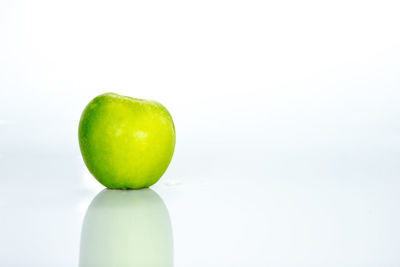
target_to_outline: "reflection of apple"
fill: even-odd
[[[175,127],[171,116],[165,107],[154,101],[137,99],[112,93],[107,93],[96,97],[88,104],[82,114],[79,126],[79,139],[81,152],[87,167],[97,180],[105,186],[112,189],[136,189],[148,187],[157,182],[166,170],[171,160],[175,145]]]
[[[118,191],[105,189],[96,196],[90,205],[86,213],[82,229],[80,253],[80,267],[118,267],[122,266],[143,267],[173,267],[173,241],[171,225],[167,209],[161,198],[153,191],[149,189],[130,191]]]

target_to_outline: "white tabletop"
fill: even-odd
[[[193,171],[192,179],[173,175],[173,168],[151,190],[137,191],[110,191],[102,188],[87,171],[80,157],[2,157],[1,165],[0,209],[1,213],[0,230],[1,266],[77,266],[80,258],[80,266],[93,262],[97,267],[100,261],[107,266],[137,266],[137,262],[146,262],[143,258],[144,253],[159,255],[150,259],[165,259],[157,266],[194,266],[395,266],[399,262],[400,236],[399,223],[400,183],[398,177],[399,171],[395,151],[373,151],[356,155],[338,153],[327,158],[323,155],[296,157],[277,155],[273,158],[247,162],[243,165],[234,160],[230,163],[222,159],[220,164],[216,161],[214,166],[197,166],[199,171]],[[102,194],[104,199],[94,201],[95,197]],[[142,248],[137,259],[137,247]]]

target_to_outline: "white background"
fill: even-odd
[[[400,104],[400,5],[398,1],[77,1],[20,1],[0,0],[0,211],[0,266],[73,266],[78,264],[79,242],[82,220],[90,201],[102,188],[87,172],[81,160],[77,139],[77,127],[82,110],[93,97],[104,92],[113,92],[139,98],[155,99],[165,105],[173,116],[178,134],[175,156],[165,175],[154,188],[168,207],[174,234],[175,266],[336,266],[398,266],[400,262],[399,200]]]

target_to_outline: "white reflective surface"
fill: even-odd
[[[179,184],[172,179],[172,173],[166,175],[152,190],[123,192],[103,190],[86,172],[83,164],[79,158],[2,158],[1,165],[0,209],[1,213],[0,230],[1,266],[91,266],[145,266],[146,259],[156,266],[176,266],[397,266],[400,261],[398,252],[400,248],[400,213],[397,206],[400,201],[399,165],[389,158],[397,159],[396,152],[385,151],[378,155],[370,154],[345,157],[334,157],[328,163],[321,157],[300,161],[283,158],[272,159],[239,167],[233,167],[234,171],[227,169],[214,169],[215,175],[208,174],[190,182],[181,180]]]

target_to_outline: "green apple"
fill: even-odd
[[[81,116],[79,127],[79,140],[81,152],[85,163],[88,169],[99,182],[110,189],[137,189],[149,187],[157,182],[167,169],[173,155],[175,144],[175,128],[171,115],[164,106],[155,101],[138,99],[113,93],[105,93],[94,98],[86,107]]]
[[[142,267],[148,266],[155,267],[173,267],[173,239],[171,223],[167,208],[162,200],[157,193],[150,189],[136,190],[113,190],[103,189],[94,199],[87,210],[82,227],[79,262],[79,267],[92,267],[96,266],[109,267],[135,266]]]

